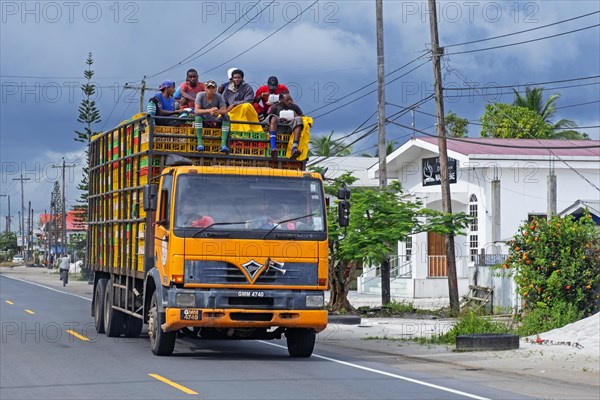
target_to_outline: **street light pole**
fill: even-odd
[[[25,228],[24,221],[24,212],[25,214],[24,205],[24,189],[23,182],[27,180],[30,180],[30,178],[23,178],[23,176],[21,173],[20,178],[13,178],[13,180],[17,180],[21,182],[21,202],[20,223],[20,232],[23,249],[23,251],[25,250],[24,233]]]

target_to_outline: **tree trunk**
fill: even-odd
[[[342,311],[351,312],[356,310],[350,303],[347,297],[349,290],[350,283],[353,278],[358,262],[353,261],[349,262],[338,261],[333,263],[333,268],[330,268],[330,296],[329,307],[332,312],[338,312]]]
[[[382,305],[386,305],[390,303],[391,299],[390,276],[390,264],[389,257],[386,256],[381,264],[381,277],[382,299]]]

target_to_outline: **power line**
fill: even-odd
[[[522,44],[530,43],[547,39],[553,38],[570,34],[582,31],[600,26],[600,24],[597,24],[561,33],[539,38],[518,42],[502,45],[485,48],[469,50],[451,53],[445,54],[446,55],[456,55],[465,54],[496,49],[514,46]]]
[[[507,144],[490,143],[486,143],[482,141],[475,141],[472,139],[468,139],[452,137],[447,137],[447,140],[462,142],[478,145],[493,147],[511,148],[520,149],[539,149],[541,145],[533,146],[524,145],[520,146]],[[581,146],[543,146],[543,148],[548,150],[571,149],[575,148],[579,149],[600,148],[600,143],[598,144],[589,145]],[[393,124],[404,128],[409,129],[427,136],[436,138],[439,137],[435,134],[430,133],[392,121],[388,121]],[[586,142],[588,141],[582,140],[579,142]],[[542,140],[534,138],[536,140]]]
[[[347,106],[361,99],[361,97],[352,100],[332,110],[317,115],[312,118],[316,119],[331,113]],[[401,75],[385,83],[385,87],[386,86],[405,76],[426,64],[430,61],[427,60],[412,69]],[[377,89],[374,89],[362,95],[363,96],[371,94],[377,91]]]
[[[502,85],[496,85],[490,87],[498,89],[512,88],[521,86],[530,87],[557,83],[561,83],[594,79],[600,78],[600,75],[594,75],[594,76],[575,78],[559,80],[540,82],[528,83],[524,84]],[[469,86],[465,87],[454,88],[450,87],[444,87],[445,91],[472,90],[473,90],[473,86]],[[520,90],[522,93],[523,89]]]
[[[240,56],[248,52],[264,42],[265,41],[276,34],[283,29],[293,22],[294,22],[303,14],[315,4],[320,0],[316,0],[303,10],[299,14],[276,30],[242,52],[220,64],[206,71],[201,72],[204,74],[206,74],[234,60]]]
[[[239,21],[249,13],[260,1],[258,1],[244,13],[223,31],[210,40],[203,46],[182,60],[175,64],[161,71],[154,74],[149,75],[148,79],[155,77],[161,74],[179,66],[197,54],[212,43],[222,35],[230,29]],[[265,8],[269,7],[273,2],[272,0]]]
[[[337,103],[356,93],[369,87],[377,82],[376,80],[370,82],[359,88],[332,102],[320,108],[317,108],[309,111],[308,114],[315,112],[313,111],[318,111]],[[428,53],[425,53],[420,56],[410,61],[388,73],[385,76],[387,77],[395,73],[411,64],[428,55]]]
[[[596,11],[590,13],[552,23],[529,29],[511,33],[472,41],[447,45],[443,47],[447,48],[471,44],[502,38],[520,34],[537,30],[560,24],[568,22],[589,16],[600,13],[600,11]]]

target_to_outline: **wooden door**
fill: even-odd
[[[428,232],[428,277],[447,277],[446,251],[445,242],[445,236],[434,232]]]

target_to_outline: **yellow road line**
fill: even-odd
[[[32,311],[28,309],[27,309],[24,311],[32,315],[35,315],[35,312]]]
[[[12,301],[8,300],[5,301],[7,304],[14,305],[14,303]]]
[[[188,394],[197,395],[198,393],[192,390],[174,382],[157,374],[148,374],[149,376],[167,384]]]
[[[79,339],[83,341],[89,341],[90,339],[84,336],[79,334],[76,332],[72,330],[65,330],[69,333]]]

